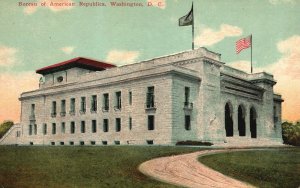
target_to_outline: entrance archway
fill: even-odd
[[[245,109],[241,106],[243,105],[239,105],[238,110],[238,124],[239,136],[244,136],[246,135],[245,122]]]
[[[256,111],[254,107],[251,107],[250,112],[250,126],[251,138],[257,138],[257,122],[256,124],[257,115]]]
[[[226,137],[232,137],[233,135],[233,127],[232,112],[232,105],[230,103],[226,103],[225,108],[225,123]]]

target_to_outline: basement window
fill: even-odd
[[[64,145],[64,142],[60,142],[60,145]]]
[[[120,141],[114,141],[115,145],[120,145]]]
[[[103,146],[104,145],[107,145],[108,144],[107,141],[102,141]]]
[[[95,145],[97,143],[95,141],[91,141],[91,145]]]
[[[70,145],[74,145],[74,142],[72,141],[69,142]]]
[[[55,142],[51,142],[51,145],[55,145]]]
[[[84,141],[80,141],[80,145],[84,145],[85,144]]]
[[[149,145],[153,145],[154,141],[153,143],[153,140],[147,140],[147,144]]]

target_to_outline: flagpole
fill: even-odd
[[[251,73],[252,75],[253,71],[252,58],[252,33],[250,37],[251,37],[250,40],[251,38]]]
[[[193,6],[193,1],[192,4],[192,17],[193,15],[192,20],[192,50],[194,50],[194,19]]]

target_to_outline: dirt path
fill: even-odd
[[[139,166],[139,170],[144,174],[152,177],[158,180],[169,183],[181,186],[188,187],[199,187],[204,188],[208,187],[221,188],[234,187],[238,188],[249,187],[253,187],[253,186],[226,176],[222,174],[207,167],[198,161],[197,158],[202,155],[212,154],[213,153],[226,152],[226,150],[221,150],[213,151],[206,150],[193,153],[174,156],[169,157],[165,157],[159,158],[144,162]]]

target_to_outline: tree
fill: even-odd
[[[7,131],[14,125],[13,121],[7,120],[3,121],[0,125],[0,139],[4,136]]]
[[[282,124],[282,135],[284,143],[287,144],[298,146],[300,146],[300,122],[295,123],[295,124],[289,122],[285,122],[283,123]]]

